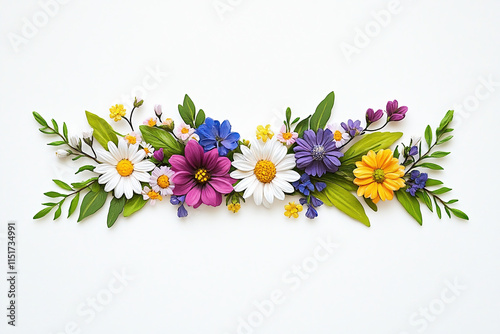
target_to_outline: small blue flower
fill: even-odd
[[[359,125],[361,125],[361,121],[359,120],[354,121],[350,119],[349,119],[347,123],[342,122],[341,125],[344,130],[349,133],[351,137],[354,137],[363,131],[363,128]]]
[[[223,121],[221,125],[219,121],[210,118],[206,118],[205,123],[201,125],[197,128],[196,133],[200,138],[199,144],[203,147],[205,152],[207,152],[217,147],[220,156],[226,156],[230,150],[231,151],[237,148],[240,137],[239,133],[231,132],[231,126],[228,120]]]
[[[311,191],[314,191],[314,186],[312,182],[311,183],[310,178],[308,174],[302,174],[301,178],[297,181],[293,182],[292,184],[296,190],[297,190],[306,196],[309,196]]]
[[[313,219],[318,216],[318,213],[312,205],[309,205],[305,215],[306,215],[307,218],[312,219]]]
[[[177,214],[178,217],[181,218],[188,216],[188,212],[184,206],[184,204],[181,204],[178,209]]]
[[[420,189],[426,188],[425,187],[426,183],[428,179],[428,174],[426,173],[421,173],[417,170],[413,170],[410,175],[410,179],[407,183],[409,187],[408,187],[406,191],[410,193],[411,196],[416,196],[416,192]]]
[[[321,200],[313,196],[311,196],[310,199],[311,205],[315,207],[315,208],[319,207],[324,204]]]
[[[409,156],[414,156],[418,154],[418,150],[419,151],[417,146],[412,146],[410,150],[409,151]]]
[[[322,191],[326,188],[326,183],[322,182],[316,182],[315,186],[317,191],[321,192]]]
[[[188,212],[184,206],[185,197],[187,197],[184,195],[180,196],[172,195],[170,199],[170,203],[173,205],[178,205],[180,204],[177,211],[177,215],[179,218],[186,217],[188,214]]]

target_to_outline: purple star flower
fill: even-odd
[[[308,174],[314,176],[321,176],[327,172],[335,173],[341,164],[339,159],[344,155],[336,147],[335,143],[333,141],[333,134],[328,128],[327,130],[319,129],[316,134],[313,130],[305,130],[303,138],[298,138],[296,142],[297,146],[294,147],[296,161],[298,169],[303,169]]]
[[[398,102],[399,101],[396,100],[392,101],[388,101],[387,103],[386,110],[389,121],[399,121],[403,119],[404,119],[406,112],[408,111],[408,107],[404,106],[398,107]]]
[[[372,108],[369,108],[366,113],[366,119],[367,123],[373,123],[381,119],[383,115],[384,114],[382,110],[380,109],[375,112]]]
[[[349,133],[351,137],[354,137],[363,131],[363,128],[359,125],[361,125],[361,121],[359,120],[354,121],[350,119],[349,119],[347,123],[342,122],[341,125],[344,130]]]

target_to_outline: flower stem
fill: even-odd
[[[94,154],[94,157],[71,145],[70,144],[66,138],[57,131],[51,127],[50,126],[46,126],[50,129],[60,137],[61,137],[67,146],[71,148],[73,150],[86,157],[91,159],[100,164],[101,163],[98,159],[97,161],[97,156],[93,148],[91,147]]]

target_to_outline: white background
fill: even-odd
[[[0,107],[2,119],[1,208],[0,260],[4,269],[6,260],[5,226],[8,220],[17,220],[19,245],[18,326],[14,329],[6,325],[7,285],[2,273],[0,287],[0,333],[237,333],[241,320],[258,322],[258,326],[240,328],[240,333],[500,333],[499,224],[496,211],[498,191],[497,145],[500,99],[499,3],[492,1],[401,1],[392,8],[388,1],[269,1],[258,0],[122,1],[75,0],[49,8],[50,18],[37,0],[2,1],[0,24]],[[72,135],[88,129],[83,110],[89,110],[106,118],[112,103],[130,103],[130,96],[140,91],[146,103],[135,115],[136,125],[152,114],[153,105],[159,103],[167,115],[177,118],[177,106],[187,92],[196,104],[216,119],[230,119],[234,129],[249,138],[259,124],[279,125],[278,115],[289,106],[296,115],[308,116],[331,89],[336,93],[334,121],[363,117],[367,107],[383,108],[387,100],[396,99],[410,108],[405,120],[389,128],[404,131],[404,140],[422,135],[427,123],[435,127],[448,109],[457,109],[455,138],[445,147],[453,153],[441,162],[447,171],[433,174],[454,189],[449,198],[460,198],[459,207],[468,213],[471,221],[440,219],[423,207],[424,224],[421,228],[396,201],[380,204],[378,213],[368,211],[373,227],[368,228],[332,208],[321,207],[318,219],[289,220],[283,216],[283,202],[268,210],[247,203],[236,216],[222,207],[191,210],[188,219],[178,221],[174,207],[165,202],[120,221],[109,231],[106,226],[106,208],[78,225],[76,214],[69,219],[32,221],[32,217],[46,200],[42,193],[56,188],[50,179],[82,180],[73,173],[80,164],[57,160],[52,147],[44,145],[52,139],[39,133],[30,113],[35,109],[45,117],[67,122]],[[330,238],[339,244],[335,251],[296,286],[282,279],[293,266],[309,262],[319,239]],[[255,304],[269,298],[274,289],[283,292],[282,304],[273,306],[271,314],[259,318]],[[123,270],[132,277],[118,294],[106,292],[116,273]],[[93,317],[80,313],[94,297],[106,302]],[[389,17],[382,15],[383,26],[375,21],[374,13],[396,8]],[[346,57],[340,48],[349,44],[358,52]],[[461,286],[454,294],[447,286],[455,281]],[[420,312],[431,309],[427,320]],[[366,28],[371,37],[359,37]]]

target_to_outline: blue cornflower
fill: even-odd
[[[411,196],[416,196],[416,192],[420,189],[424,188],[428,179],[428,174],[426,173],[421,173],[417,170],[413,170],[410,175],[410,179],[407,183],[409,187],[408,187],[406,191],[410,193]]]
[[[204,123],[197,128],[196,133],[200,138],[199,144],[203,147],[204,151],[207,152],[217,147],[220,156],[226,156],[230,150],[231,151],[237,148],[240,137],[239,133],[231,132],[231,125],[228,120],[223,121],[222,124],[218,121],[211,118],[206,118]]]

